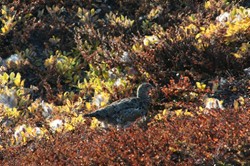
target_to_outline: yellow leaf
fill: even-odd
[[[211,8],[211,3],[212,2],[209,1],[205,2],[205,6],[204,4],[205,9],[207,9]]]
[[[14,80],[14,84],[19,87],[21,84],[21,77],[20,73],[17,73],[15,79]]]
[[[238,100],[241,105],[245,105],[245,101],[243,97],[241,95]]]
[[[190,112],[186,111],[185,110],[184,115],[193,117],[194,115]]]
[[[29,105],[28,109],[30,113],[34,113],[36,109],[34,107],[30,106]]]
[[[89,12],[88,11],[83,15],[88,16],[89,16]]]
[[[200,30],[205,31],[207,29],[204,27],[200,27]]]
[[[54,56],[51,55],[50,58],[47,58],[44,63],[45,67],[48,67],[53,64],[55,60]]]
[[[201,37],[201,34],[199,32],[195,37],[195,39],[197,39]]]
[[[241,45],[240,49],[243,53],[247,52],[250,48],[250,43],[249,42],[247,43],[242,43],[242,47]]]
[[[68,99],[66,99],[66,104],[69,108],[70,107],[72,106],[72,102]]]
[[[162,120],[163,118],[162,114],[161,113],[154,116],[155,121],[156,120]]]
[[[28,135],[35,136],[36,135],[33,128],[29,126],[25,128],[25,130]]]
[[[24,85],[24,80],[22,80],[20,86],[21,87],[25,86]]]
[[[121,21],[124,21],[125,19],[125,18],[122,14],[121,16]]]
[[[180,110],[176,110],[175,113],[178,117],[179,116],[183,115],[183,113],[182,109],[178,109]]]
[[[200,106],[199,105],[199,110],[202,111],[204,110],[204,108]]]
[[[74,126],[70,125],[72,124],[65,123],[64,125],[64,129],[67,131],[71,131],[75,129]]]
[[[100,122],[95,118],[93,118],[91,122],[90,128],[93,129],[97,128],[99,126]]]
[[[132,47],[133,51],[138,52],[142,51],[143,47],[138,43],[134,44]]]
[[[206,86],[206,84],[198,82],[196,82],[196,85],[198,89],[205,90]]]
[[[237,100],[234,100],[233,106],[234,104],[234,109],[237,110],[239,109],[239,104]]]
[[[84,120],[82,115],[78,115],[80,116],[74,117],[71,119],[71,123],[74,127],[75,126],[80,123],[84,123],[86,121]]]
[[[153,44],[155,44],[159,42],[159,38],[157,36],[153,35],[151,36],[145,36],[145,37],[143,41],[144,45],[147,46]]]
[[[78,9],[77,14],[81,15],[82,14],[82,10],[79,6]]]
[[[3,83],[3,85],[7,83],[9,78],[9,75],[5,72],[4,74],[0,76],[0,81],[2,85]]]
[[[167,115],[167,111],[168,113],[167,109],[164,109],[162,114],[165,115]]]
[[[69,106],[65,106],[64,108],[64,112],[66,112],[70,113],[71,112],[71,108],[70,110]]]
[[[90,12],[91,14],[92,17],[95,13],[95,9],[93,7]]]
[[[178,150],[172,147],[169,147],[169,150],[173,152],[176,152]]]
[[[118,16],[115,21],[117,23],[121,22],[120,21],[120,18]]]
[[[2,15],[7,15],[7,14],[6,10],[2,9],[1,10]]]
[[[233,86],[231,90],[233,92],[237,92],[237,90],[238,90],[236,86]]]
[[[5,34],[8,32],[8,28],[7,30],[6,26],[5,26],[1,28],[2,33]]]
[[[11,72],[9,76],[11,76],[9,78],[11,79],[9,80],[14,80],[15,76],[15,73],[13,72]]]
[[[10,117],[17,118],[20,116],[20,112],[16,109],[18,108],[13,107],[15,108],[6,108],[6,115]]]
[[[144,45],[147,46],[149,45],[149,40],[145,38],[143,41]]]
[[[27,139],[24,134],[22,138],[23,140],[24,145],[27,141]]]
[[[242,55],[238,53],[233,53],[233,56],[238,59],[238,58],[242,58]]]
[[[86,102],[85,104],[86,108],[88,111],[92,110],[92,107],[90,102]]]

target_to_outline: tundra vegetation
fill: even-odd
[[[79,165],[222,165],[250,165],[250,160],[250,39],[250,4],[248,0],[185,0],[118,0],[58,1],[36,0],[32,1],[2,0],[0,4],[0,121],[0,161],[1,165]],[[101,128],[98,120],[94,118],[85,118],[84,115],[117,100],[135,95],[135,89],[143,82],[149,82],[156,87],[151,93],[152,101],[146,122],[137,121],[127,128],[119,129],[111,126],[107,129]]]

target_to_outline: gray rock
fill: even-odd
[[[244,71],[249,78],[250,76],[250,67],[246,68],[245,67]]]
[[[119,101],[114,102],[109,105],[94,112],[89,114],[86,114],[83,116],[88,117],[94,117],[101,121],[102,121],[109,124],[116,125],[126,126],[130,123],[134,121],[138,118],[146,115],[148,111],[150,104],[150,100],[151,100],[148,94],[149,90],[153,87],[151,84],[147,83],[143,83],[138,87],[137,91],[137,95],[136,97],[126,98]]]

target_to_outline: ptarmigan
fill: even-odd
[[[152,84],[147,83],[143,83],[138,87],[137,91],[137,95],[136,97],[126,98],[123,99],[112,103],[111,104],[92,113],[83,115],[86,117],[94,117],[103,122],[108,124],[122,126],[126,126],[140,117],[145,116],[148,111],[150,104],[150,97],[148,94],[149,90],[153,88]]]

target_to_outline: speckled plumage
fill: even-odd
[[[129,123],[134,121],[138,118],[146,115],[147,112],[149,108],[150,102],[150,98],[148,94],[149,91],[152,87],[152,85],[148,83],[143,83],[138,87],[137,91],[137,95],[136,97],[126,98],[119,101],[114,102],[109,105],[94,112],[89,114],[86,114],[85,117],[94,117],[103,122],[114,125],[119,125],[123,126],[128,124]]]

